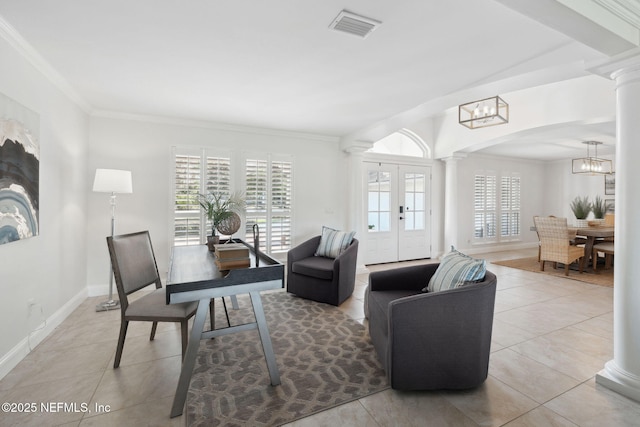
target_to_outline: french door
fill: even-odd
[[[430,196],[431,178],[430,167],[365,162],[366,220],[367,226],[365,264],[370,264],[401,261],[415,259],[431,257],[430,214]]]

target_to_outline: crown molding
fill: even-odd
[[[97,118],[102,118],[118,120],[125,120],[176,126],[201,128],[242,133],[265,135],[293,138],[303,138],[307,140],[314,140],[324,142],[338,143],[340,138],[325,135],[292,131],[269,128],[256,127],[245,125],[224,123],[211,121],[173,117],[128,113],[109,110],[93,110],[91,116]]]
[[[91,114],[92,108],[90,104],[79,94],[73,88],[22,36],[18,32],[15,28],[11,25],[0,15],[0,37],[4,39],[10,46],[20,54],[66,96],[88,114]]]

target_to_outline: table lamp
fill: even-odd
[[[127,194],[132,193],[132,184],[131,171],[111,169],[96,169],[93,187],[93,192],[102,192],[111,193],[110,197],[111,213],[111,235],[113,238],[115,231],[115,219],[116,193]],[[110,263],[109,280],[109,293],[108,300],[97,305],[95,311],[106,311],[120,308],[119,300],[113,300],[113,271]]]

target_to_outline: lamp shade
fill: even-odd
[[[111,169],[96,169],[93,187],[93,192],[122,193],[132,193],[132,182],[131,171]]]

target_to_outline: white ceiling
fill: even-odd
[[[382,128],[381,124],[439,100],[441,111],[469,99],[460,98],[474,87],[502,81],[516,75],[525,75],[603,56],[598,52],[493,0],[458,0],[436,1],[414,0],[191,0],[187,1],[167,0],[0,0],[0,17],[14,28],[70,85],[89,106],[92,113],[113,112],[210,121],[344,137]],[[329,25],[343,8],[383,22],[366,40],[327,29]],[[584,128],[575,128],[545,135],[551,151],[562,148],[563,138],[570,137],[579,142]],[[526,143],[486,149],[489,153],[527,157]],[[568,78],[567,73],[558,72],[558,78]]]

